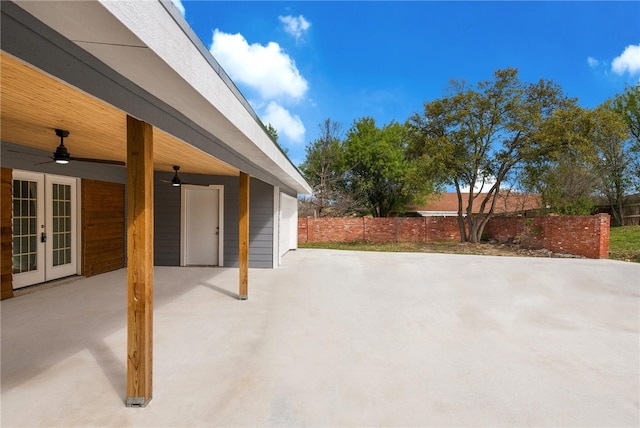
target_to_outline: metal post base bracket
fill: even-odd
[[[239,300],[247,300],[248,298],[248,296],[246,295],[239,295]]]
[[[128,407],[146,407],[149,402],[151,401],[151,397],[150,396],[148,400],[143,397],[127,397],[125,403],[127,408]]]

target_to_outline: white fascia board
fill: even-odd
[[[311,191],[309,186],[297,170],[273,142],[263,128],[226,84],[205,55],[211,55],[208,51],[204,54],[175,21],[181,17],[172,16],[160,2],[118,2],[101,0],[102,4],[165,63],[214,108],[226,118],[232,126],[224,127],[222,135],[220,127],[212,128],[210,119],[202,118],[196,123],[219,137],[223,141],[266,170],[273,173],[279,170],[285,173],[284,177],[279,173],[274,174],[287,183],[292,178],[296,179],[296,189],[302,193]],[[171,105],[176,99],[172,96],[163,96],[165,92],[170,92],[165,84],[152,89],[152,93]],[[196,115],[200,111],[190,111],[189,117]],[[144,79],[137,84],[144,85]],[[148,72],[144,77],[148,79]],[[184,109],[189,107],[180,106]]]
[[[132,2],[117,2],[100,0],[105,7],[168,66],[174,71],[214,108],[228,120],[231,126],[212,128],[210,118],[200,118],[194,121],[267,171],[274,173],[279,170],[285,173],[284,177],[279,173],[274,174],[287,183],[293,177],[298,185],[294,187],[303,193],[312,191],[309,186],[297,170],[274,143],[262,127],[226,84],[205,55],[211,55],[208,51],[203,54],[175,20],[183,18],[171,15],[161,3],[156,1]],[[170,95],[168,86],[161,84],[149,91],[170,105],[174,104],[176,98]],[[184,112],[189,107],[183,105],[181,111],[191,117],[196,115],[199,111]],[[141,81],[135,81],[143,87],[149,76],[147,72]]]

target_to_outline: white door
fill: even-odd
[[[297,198],[280,192],[279,241],[279,257],[281,257],[290,250],[297,249],[297,224],[298,209]]]
[[[13,289],[77,274],[77,191],[75,178],[20,171],[14,171],[13,176]]]
[[[221,202],[222,190],[217,186],[210,186],[209,187],[182,185],[182,250],[181,265],[186,266],[211,266],[222,265],[221,232]]]

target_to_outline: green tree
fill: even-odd
[[[311,202],[317,216],[322,217],[330,215],[341,215],[350,210],[352,205],[345,194],[342,182],[344,173],[344,152],[340,136],[342,128],[340,124],[327,118],[319,125],[320,131],[320,136],[306,147],[306,157],[300,168],[313,190]]]
[[[636,191],[640,191],[640,161],[637,156],[640,152],[640,83],[634,86],[626,87],[624,92],[620,95],[616,96],[613,101],[613,108],[622,118],[633,141],[630,151],[633,158],[633,169],[635,170],[636,184]]]
[[[593,197],[596,187],[597,177],[593,168],[595,155],[592,132],[594,127],[592,111],[578,106],[556,111],[545,123],[541,135],[550,145],[550,149],[546,156],[528,159],[523,168],[523,172],[519,177],[524,188],[528,191],[540,194],[547,211],[564,215],[589,215],[593,205]]]
[[[288,148],[282,146],[279,142],[279,135],[277,129],[270,123],[268,123],[265,127],[266,130],[269,135],[274,143],[278,146],[283,153],[288,156],[289,152]]]
[[[377,127],[374,119],[370,117],[365,117],[355,121],[347,133],[344,144],[346,169],[344,179],[345,190],[367,211],[375,217],[387,217],[392,210],[399,209],[417,193],[421,193],[422,189],[414,187],[410,178],[412,167],[411,163],[406,159],[405,152],[407,144],[407,131],[404,125],[393,121],[381,128]]]
[[[268,123],[265,127],[267,132],[270,136],[273,141],[277,143],[278,141],[279,136],[276,128],[270,123]]]
[[[510,172],[529,160],[545,156],[553,150],[553,144],[543,136],[544,122],[559,109],[570,106],[572,102],[564,97],[560,87],[552,82],[542,79],[535,83],[520,82],[517,69],[510,68],[496,71],[493,80],[478,83],[475,89],[463,81],[452,81],[447,96],[425,104],[423,113],[411,116],[408,121],[411,144],[409,153],[441,181],[455,187],[458,197],[458,222],[462,241],[479,242],[487,222],[493,214],[501,185],[508,180]],[[463,213],[463,191],[467,186],[470,190],[468,197],[468,209]],[[480,192],[473,191],[476,185],[480,186]],[[474,207],[478,207],[478,215],[473,214]]]
[[[593,168],[598,178],[597,183],[597,189],[606,199],[610,207],[612,216],[615,224],[623,225],[623,208],[624,199],[633,189],[638,187],[638,178],[634,170],[634,163],[638,161],[634,141],[631,137],[629,129],[624,119],[616,110],[613,102],[607,102],[593,110],[593,131],[592,136],[595,152]]]
[[[640,83],[634,86],[626,87],[624,93],[615,97],[612,104],[614,111],[621,115],[623,120],[627,127],[628,131],[634,140],[634,150],[640,151]]]

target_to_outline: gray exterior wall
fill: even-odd
[[[154,264],[161,266],[180,266],[180,232],[181,198],[180,189],[159,180],[171,180],[173,173],[156,173],[154,183],[154,207],[155,211],[154,226]],[[45,163],[50,153],[8,143],[1,143],[1,166],[15,169],[126,184],[126,168],[117,166],[80,162],[72,162],[67,165],[58,165],[54,163]],[[273,268],[273,186],[252,177],[250,187],[250,238],[249,267],[254,268]],[[224,186],[224,267],[237,267],[239,262],[238,226],[239,220],[239,177],[179,174],[183,181],[198,184],[214,184]]]
[[[181,190],[161,181],[162,180],[171,180],[173,173],[156,173],[154,187],[154,202],[155,216],[154,231],[155,235],[154,256],[154,264],[161,266],[180,266]],[[249,264],[250,268],[273,268],[273,262],[273,186],[252,177],[250,185],[250,233]],[[239,223],[239,177],[180,174],[181,181],[196,184],[224,185],[224,267],[238,267],[239,261],[238,227]]]

